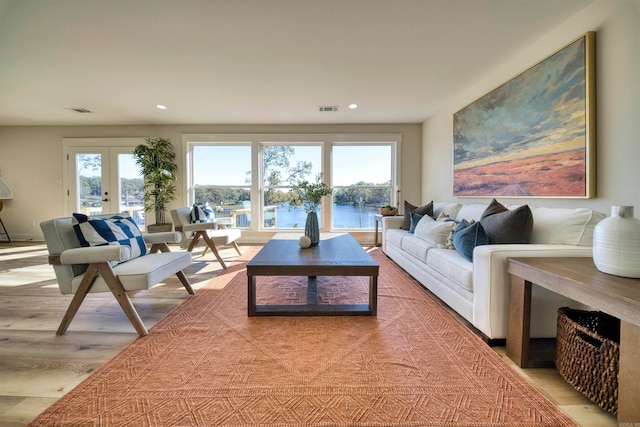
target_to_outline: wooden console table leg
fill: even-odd
[[[621,324],[620,351],[618,386],[618,410],[617,421],[620,426],[635,426],[640,425],[640,364],[637,360],[637,356],[640,351],[640,327],[622,320]]]
[[[522,278],[510,274],[509,295],[509,301],[507,333],[507,355],[520,367],[527,368],[529,364],[530,328],[531,302],[531,282],[527,281]]]

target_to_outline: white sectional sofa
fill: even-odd
[[[506,270],[506,258],[511,257],[587,257],[592,255],[592,240],[594,227],[606,215],[589,209],[571,209],[536,207],[530,205],[533,222],[529,244],[488,244],[474,247],[472,263],[443,241],[434,241],[434,235],[426,235],[419,225],[413,234],[402,228],[404,220],[402,216],[382,217],[382,251],[434,294],[473,325],[489,343],[506,340],[508,311],[508,274]],[[532,294],[532,317],[531,338],[555,337],[558,306],[569,306],[583,308],[573,301],[551,292],[534,286]],[[488,204],[433,203],[433,216],[448,217],[455,220],[479,221]],[[516,206],[505,206],[512,210]]]

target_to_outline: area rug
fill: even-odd
[[[149,336],[139,338],[34,420],[32,426],[92,425],[127,426],[555,426],[574,426],[578,425],[548,400],[461,323],[415,281],[375,248],[370,255],[380,264],[378,317],[247,317],[247,282],[245,264],[256,251],[248,252],[150,330]],[[362,278],[334,278],[318,284],[321,302],[341,302],[365,299],[369,284]],[[258,282],[258,300],[299,303],[305,280],[281,277]]]

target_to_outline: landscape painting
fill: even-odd
[[[454,196],[507,197],[553,197],[584,198],[595,197],[595,140],[594,51],[595,33],[590,32],[473,103],[454,114],[454,158],[453,188]]]

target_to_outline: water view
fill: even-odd
[[[340,229],[338,228],[372,229],[375,225],[374,215],[379,213],[377,207],[364,206],[360,207],[352,205],[333,205],[333,228]],[[275,228],[304,228],[307,213],[300,209],[295,209],[291,210],[286,206],[276,207],[276,214],[277,222]],[[322,221],[320,214],[319,216],[320,222]]]

